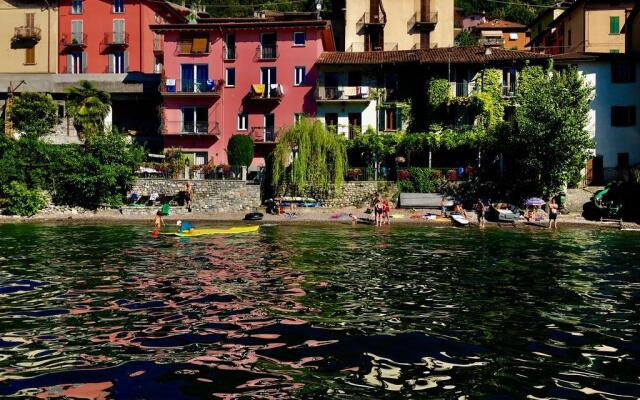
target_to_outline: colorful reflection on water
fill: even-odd
[[[369,227],[263,227],[258,234],[190,239],[152,238],[144,227],[50,226],[0,226],[0,397],[109,399],[364,398],[447,398],[503,396],[514,398],[598,398],[628,399],[640,397],[640,234],[570,229],[558,232],[488,229],[484,231],[447,228],[401,227],[376,231]]]

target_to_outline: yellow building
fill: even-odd
[[[58,42],[58,13],[55,1],[19,0],[0,0],[0,36],[2,40],[0,46],[0,73],[57,73]]]
[[[558,29],[562,36],[561,53],[625,53],[625,34],[622,30],[627,17],[637,2],[629,0],[612,2],[608,0],[578,0],[558,18],[551,26]]]
[[[345,51],[404,50],[443,47],[452,47],[454,43],[454,5],[452,0],[346,0],[345,23]]]

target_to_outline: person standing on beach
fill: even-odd
[[[551,198],[548,205],[549,209],[549,224],[548,229],[557,229],[557,219],[559,211],[559,207],[554,198]]]
[[[184,193],[185,199],[185,205],[190,213],[192,210],[192,206],[193,188],[190,182],[185,183],[185,189]]]
[[[485,226],[485,206],[481,199],[479,198],[477,203],[476,206],[476,212],[478,220],[478,224],[480,228],[484,228]]]
[[[443,195],[440,203],[441,213],[441,217],[446,217],[446,199]]]
[[[382,201],[381,197],[377,197],[374,207],[375,219],[375,225],[378,226],[382,226],[383,224],[384,205]]]
[[[388,200],[389,199],[383,198],[383,220],[384,224],[390,225],[390,204]]]

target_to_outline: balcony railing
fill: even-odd
[[[260,44],[257,49],[257,56],[259,60],[274,60],[279,57],[278,48],[277,44],[266,45]]]
[[[22,26],[14,28],[13,42],[24,42],[29,41],[27,42],[38,43],[41,39],[41,30],[39,27],[29,26]]]
[[[252,127],[250,133],[250,134],[255,143],[276,143],[277,137],[275,127]]]
[[[358,32],[359,32],[366,28],[373,27],[384,27],[387,21],[386,16],[380,9],[378,13],[372,14],[369,12],[365,12],[362,16],[356,23],[356,28]]]
[[[160,90],[161,93],[166,96],[211,96],[216,97],[220,96],[222,88],[224,85],[224,80],[209,80],[203,81],[165,78],[161,81]]]
[[[369,101],[371,93],[369,86],[340,86],[336,87],[324,86],[317,86],[315,96],[316,101]]]
[[[493,36],[480,36],[478,40],[478,44],[486,46],[491,46],[500,47],[504,46],[504,39],[503,37]]]
[[[64,33],[61,37],[61,45],[66,48],[83,48],[87,46],[87,34],[80,32],[74,32],[68,35]]]
[[[235,46],[230,46],[224,45],[223,50],[224,61],[231,61],[236,60],[237,55]]]
[[[515,84],[503,84],[503,97],[507,97],[508,98],[513,97],[515,96],[517,91],[516,86]]]
[[[103,42],[106,46],[123,47],[129,47],[129,33],[123,32],[109,32],[105,33]]]
[[[254,100],[280,101],[284,95],[284,90],[282,85],[278,84],[265,85],[261,84],[253,84],[251,87],[249,97]]]
[[[450,93],[452,97],[467,97],[473,94],[476,90],[476,86],[475,82],[450,82]]]
[[[407,27],[408,31],[415,30],[432,30],[438,22],[438,15],[437,11],[432,13],[427,13],[423,15],[420,13],[415,13],[412,17],[408,22]]]
[[[380,46],[381,45],[374,45],[370,47],[372,48],[367,48],[363,42],[354,42],[347,48],[346,52],[354,52],[377,51],[398,51],[398,43],[394,43],[388,42],[389,43],[384,43]]]

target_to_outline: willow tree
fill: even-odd
[[[345,139],[334,132],[327,130],[321,122],[304,119],[298,123],[284,131],[280,135],[279,142],[273,153],[273,171],[272,182],[275,192],[281,194],[312,196],[326,196],[341,190],[347,166],[346,143]]]

